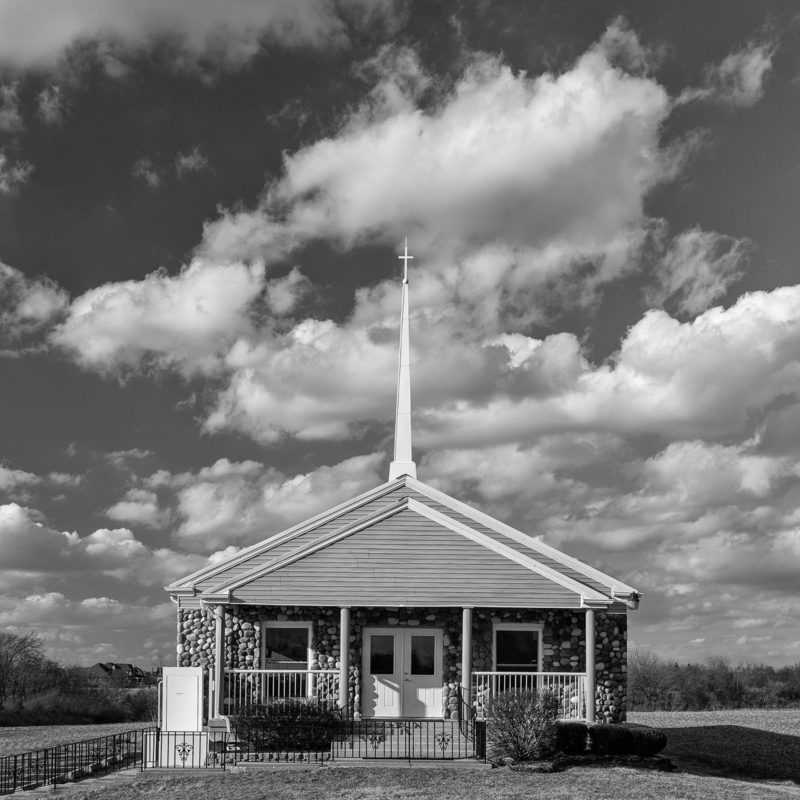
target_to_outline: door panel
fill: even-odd
[[[441,718],[443,697],[442,668],[442,633],[439,629],[401,628],[369,628],[364,630],[363,651],[363,667],[362,714],[366,717],[420,717]]]
[[[443,687],[442,682],[442,651],[441,632],[437,630],[422,631],[404,630],[404,677],[402,697],[402,715],[410,717],[432,717],[437,718],[442,716]]]
[[[362,695],[362,712],[364,716],[377,717],[400,717],[401,676],[400,672],[401,656],[398,645],[398,638],[392,629],[367,629],[364,636],[364,689]]]

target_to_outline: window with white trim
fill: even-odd
[[[493,669],[498,672],[541,672],[542,660],[542,625],[537,623],[495,623],[493,630]]]
[[[310,668],[312,659],[311,643],[312,639],[312,623],[303,621],[267,621],[263,623],[262,652],[262,662],[265,669],[282,670],[305,670]]]

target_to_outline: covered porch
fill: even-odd
[[[491,699],[504,692],[552,691],[558,699],[561,718],[594,721],[598,711],[606,719],[625,703],[616,686],[610,694],[603,685],[598,692],[596,651],[605,661],[600,663],[601,678],[624,669],[625,616],[587,608],[559,609],[459,608],[259,607],[216,604],[195,612],[214,627],[201,636],[208,673],[207,718],[243,713],[247,708],[284,700],[300,700],[338,708],[353,719],[484,719]]]

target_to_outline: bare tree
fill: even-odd
[[[44,661],[42,641],[37,634],[30,632],[25,634],[0,633],[0,707],[13,695],[24,697],[27,677],[38,671],[38,667]]]

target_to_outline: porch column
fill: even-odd
[[[214,706],[213,711],[215,717],[221,716],[223,712],[224,674],[225,649],[224,646],[224,606],[220,604],[214,606],[215,630]]]
[[[472,663],[472,608],[465,606],[462,610],[462,637],[461,641],[462,647],[461,670],[462,699],[464,704],[469,708],[471,703]],[[463,712],[463,707],[459,711],[459,717]]]
[[[350,611],[349,607],[340,607],[340,665],[338,699],[338,707],[347,712],[348,704],[349,665]]]
[[[586,633],[585,637],[586,643],[586,652],[585,656],[586,672],[586,721],[590,723],[595,723],[595,617],[593,608],[586,608]]]

